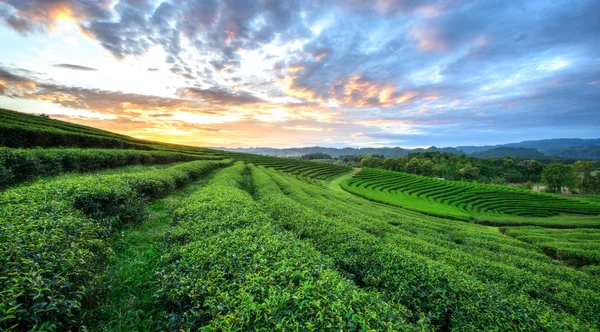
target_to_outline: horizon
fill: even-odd
[[[195,146],[235,148],[269,147],[277,149],[320,146],[363,148],[416,148],[496,145],[561,137],[596,138],[600,122],[600,24],[600,4],[596,1],[531,1],[527,3],[423,0],[411,1],[380,0],[368,3],[353,0],[290,2],[218,0],[181,3],[161,0],[84,0],[32,1],[0,0],[0,37],[6,46],[0,61],[0,107],[30,113],[44,113],[54,118],[149,140]]]
[[[345,146],[340,146],[336,147],[332,146],[321,146],[317,145],[311,146],[293,146],[285,148],[277,148],[269,146],[232,147],[216,146],[204,146],[207,148],[217,149],[221,148],[234,149],[295,149],[310,148],[343,149],[347,148],[356,149],[372,148],[377,149],[392,149],[396,148],[407,149],[423,149],[436,148],[441,149],[465,147],[482,147],[486,146],[495,147],[500,147],[507,144],[515,144],[533,141],[562,140],[591,140],[600,139],[600,137],[594,138],[583,138],[573,137],[569,138],[563,137],[558,138],[549,138],[534,140],[513,141],[495,144],[475,145],[438,146],[434,145],[424,146],[385,146],[367,147]]]

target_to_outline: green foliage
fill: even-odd
[[[519,166],[521,166],[523,170],[523,173],[527,179],[533,179],[539,177],[543,170],[543,165],[539,162],[535,160],[525,160],[521,162],[520,161]]]
[[[150,150],[153,148],[146,145],[129,142],[116,138],[66,131],[58,129],[39,127],[28,125],[5,123],[0,123],[0,146],[15,148],[48,147],[84,147],[88,148],[95,147],[100,148],[133,149]]]
[[[507,216],[536,217],[549,217],[563,213],[596,215],[600,214],[600,205],[551,195],[516,189],[508,187],[440,180],[397,172],[373,169],[364,169],[352,178],[342,182],[342,188],[351,193],[373,200],[403,207],[431,215],[468,221],[470,214],[478,219],[487,216],[503,217]]]
[[[490,179],[490,184],[501,185],[506,185],[507,183],[506,179],[502,177],[494,177]],[[529,188],[522,188],[525,189],[531,189]]]
[[[368,157],[363,157],[360,162],[360,166],[363,167],[379,167],[383,165],[383,160],[380,158],[376,157],[372,157],[366,156]]]
[[[364,288],[378,290],[388,301],[401,303],[410,310],[409,321],[434,330],[595,330],[599,325],[597,311],[600,305],[596,299],[600,294],[600,285],[597,279],[555,264],[542,252],[533,246],[501,234],[495,229],[468,223],[457,223],[387,206],[366,202],[359,198],[309,185],[275,172],[256,170],[255,175],[257,197],[279,227],[290,230],[332,259],[338,270]]]
[[[53,181],[8,190],[0,194],[0,316],[0,327],[4,328],[53,330],[58,329],[64,330],[82,324],[78,320],[81,304],[85,297],[87,287],[95,282],[98,272],[111,254],[109,239],[122,223],[141,221],[144,216],[144,204],[147,199],[162,197],[174,188],[217,167],[227,165],[231,161],[195,161],[156,171],[121,175],[89,176],[74,177],[70,180]]]
[[[244,165],[240,163],[235,166],[219,172],[208,185],[180,205],[173,215],[175,226],[168,233],[171,249],[164,259],[165,267],[160,273],[162,289],[158,292],[162,303],[170,310],[168,330],[191,329],[218,330],[399,330],[408,328],[402,317],[406,309],[399,305],[387,302],[376,293],[358,288],[335,271],[332,261],[292,234],[274,226],[268,215],[263,212],[249,193],[241,189],[248,175]]]
[[[578,188],[581,194],[588,192],[594,192],[595,188],[595,180],[592,176],[592,172],[596,166],[597,163],[592,161],[578,161],[574,163],[574,170],[577,176]]]
[[[515,185],[513,186],[518,189],[531,190],[533,187],[533,185],[531,181],[528,181],[523,183],[519,183]]]
[[[68,123],[34,115],[0,109],[0,146],[15,148],[46,147],[93,147],[106,148],[129,149],[152,150],[151,146],[142,143],[149,143],[149,142],[88,127]]]
[[[326,159],[331,159],[333,158],[329,155],[324,153],[309,153],[301,156],[300,159],[305,160]]]
[[[288,159],[266,156],[241,153],[235,153],[227,152],[222,154],[229,158],[253,164],[276,169],[288,173],[292,174],[309,182],[313,182],[316,180],[323,180],[328,179],[340,174],[350,171],[350,167],[324,163],[321,163],[296,159]]]
[[[560,260],[569,265],[577,267],[588,266],[587,271],[596,270],[600,263],[600,252],[597,247],[600,242],[600,230],[594,229],[562,229],[560,230],[537,227],[511,227],[505,229],[504,233],[525,242],[534,244],[545,252],[549,256],[555,259]],[[590,266],[597,266],[595,268]]]
[[[480,172],[478,168],[471,165],[466,165],[466,166],[462,168],[459,170],[459,174],[460,174],[462,179],[467,181],[471,181],[478,177]]]
[[[535,160],[517,156],[513,157],[493,158],[476,158],[448,153],[432,152],[420,152],[394,158],[374,155],[370,157],[352,156],[345,156],[339,161],[349,165],[385,169],[413,174],[444,178],[448,180],[471,180],[481,183],[490,183],[490,180],[496,177],[501,177],[512,183],[517,183],[529,181],[540,182],[544,164],[558,161],[563,162],[573,163],[577,160],[569,160],[551,157],[535,157]],[[479,172],[469,173],[467,178],[463,177],[460,171],[469,165],[478,168]],[[360,165],[361,158],[366,161]]]
[[[573,166],[560,164],[556,163],[552,163],[545,168],[542,174],[542,180],[547,186],[547,191],[554,193],[560,193],[562,188],[565,187],[572,188],[575,183],[575,176]]]
[[[157,151],[121,150],[95,149],[20,149],[0,148],[0,185],[12,184],[31,179],[35,177],[57,175],[64,172],[87,172],[130,165],[139,165],[162,164],[203,159],[209,158],[198,155]]]

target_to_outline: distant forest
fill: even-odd
[[[378,168],[452,180],[472,181],[489,184],[517,184],[523,188],[531,188],[534,183],[545,183],[551,191],[560,190],[560,187],[567,187],[587,193],[595,193],[600,192],[600,174],[593,175],[600,163],[593,161],[586,161],[553,157],[541,157],[534,159],[523,157],[477,158],[464,155],[455,155],[450,153],[430,152],[421,152],[395,158],[380,155],[364,156],[344,156],[339,158],[338,163],[352,166]]]

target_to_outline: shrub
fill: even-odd
[[[20,149],[0,148],[0,185],[13,184],[37,177],[57,175],[63,172],[87,172],[130,165],[162,164],[196,160],[206,158],[198,155],[157,151],[118,150],[96,149]]]
[[[160,170],[123,175],[83,176],[65,180],[43,183],[11,189],[0,194],[0,313],[0,327],[4,328],[44,330],[66,330],[80,325],[78,319],[87,288],[96,278],[106,259],[112,255],[109,239],[122,223],[140,221],[144,215],[144,204],[146,200],[166,195],[174,188],[215,168],[229,165],[231,161],[195,161]],[[153,182],[145,182],[145,178],[152,178]],[[156,186],[160,190],[151,190]]]

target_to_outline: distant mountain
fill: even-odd
[[[410,153],[417,152],[433,152],[438,151],[444,153],[451,153],[459,155],[465,154],[465,153],[454,148],[438,148],[434,146],[426,149],[419,148],[415,149],[406,149],[398,147],[388,148],[389,147],[381,148],[329,148],[316,146],[314,147],[290,148],[280,149],[263,147],[249,148],[228,148],[218,147],[214,149],[235,152],[242,152],[247,153],[268,155],[282,157],[299,157],[305,154],[312,153],[322,153],[327,154],[335,158],[346,155],[382,155],[388,157],[393,157],[406,156]]]
[[[507,147],[516,147],[531,148],[536,149],[540,151],[548,149],[567,148],[579,147],[594,146],[600,146],[600,139],[582,139],[572,138],[568,139],[562,138],[556,139],[532,140],[506,144],[500,145]]]
[[[499,157],[510,156],[519,157],[517,156],[526,157],[541,157],[545,156],[544,154],[535,149],[530,148],[514,147],[497,147],[485,151],[475,152],[469,156],[481,158],[492,157]]]
[[[586,159],[600,159],[600,146],[584,146],[582,147],[556,148],[549,148],[541,150],[545,155],[550,156],[554,156],[567,158]]]
[[[559,138],[555,139],[531,140],[514,143],[496,145],[478,146],[458,146],[457,149],[461,150],[470,155],[475,156],[475,153],[482,152],[501,147],[522,148],[535,149],[547,156],[592,159],[600,159],[596,148],[600,146],[600,139],[589,139],[567,138]]]
[[[466,154],[475,157],[529,156],[534,157],[540,157],[544,156],[585,159],[600,159],[600,139],[557,138],[559,139],[532,140],[498,145],[474,146],[465,146],[438,148],[434,146],[426,149],[419,148],[415,149],[407,149],[399,147],[369,148],[340,148],[310,147],[279,149],[265,147],[247,148],[224,148],[220,147],[214,148],[220,150],[285,157],[298,157],[310,153],[323,153],[328,154],[335,158],[346,155],[380,155],[392,157],[406,156],[410,153],[419,152],[431,152],[436,151],[461,155]]]
[[[499,147],[499,145],[487,145],[483,146],[458,146],[455,148],[469,155],[472,155],[473,153],[482,152],[495,148]]]

